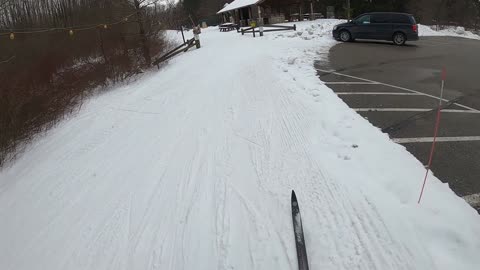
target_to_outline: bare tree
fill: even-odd
[[[145,59],[146,64],[149,66],[151,65],[151,60],[150,49],[148,45],[148,42],[144,26],[144,17],[143,13],[142,4],[146,4],[147,0],[133,0],[134,7],[136,12],[136,16],[139,29],[139,32],[141,39],[143,51],[143,55]]]

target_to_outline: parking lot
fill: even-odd
[[[442,68],[446,68],[446,79],[440,128],[432,168],[435,175],[450,186],[458,195],[467,199],[475,208],[480,209],[478,198],[480,191],[480,78],[478,68],[480,61],[480,41],[449,37],[423,37],[420,41],[401,47],[383,42],[358,42],[338,44],[331,49],[328,61],[315,63],[320,78],[342,98],[350,107],[388,134],[396,142],[402,144],[423,163],[427,164],[433,137],[436,109],[440,101],[441,75]]]

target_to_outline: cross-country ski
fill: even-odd
[[[291,203],[292,217],[294,234],[297,254],[298,266],[298,270],[307,270],[309,269],[308,265],[308,261],[305,241],[301,216],[297,198],[294,190],[292,190],[291,197]]]

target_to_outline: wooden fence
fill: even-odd
[[[153,65],[156,65],[158,69],[160,64],[161,63],[183,52],[186,52],[191,48],[195,46],[200,49],[200,42],[198,38],[191,38],[180,45],[161,56],[153,62]]]
[[[262,36],[264,32],[268,32],[281,31],[291,30],[296,31],[296,25],[294,24],[293,26],[275,25],[263,25],[263,31],[260,31],[260,26],[250,27],[246,28],[242,28],[240,31],[242,34],[243,35],[246,33],[252,33],[254,38],[256,33],[259,33],[260,36]]]

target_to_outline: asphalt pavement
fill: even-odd
[[[387,132],[394,141],[402,144],[423,163],[427,164],[433,135],[435,119],[435,109],[440,102],[441,74],[443,67],[446,71],[446,80],[442,103],[444,107],[440,124],[439,137],[431,171],[443,181],[448,183],[455,193],[462,197],[480,193],[480,45],[480,41],[453,37],[421,37],[420,41],[408,43],[404,46],[398,46],[385,42],[376,42],[358,41],[350,43],[340,43],[330,50],[328,61],[315,63],[320,79],[325,82],[350,106],[376,126]]]

